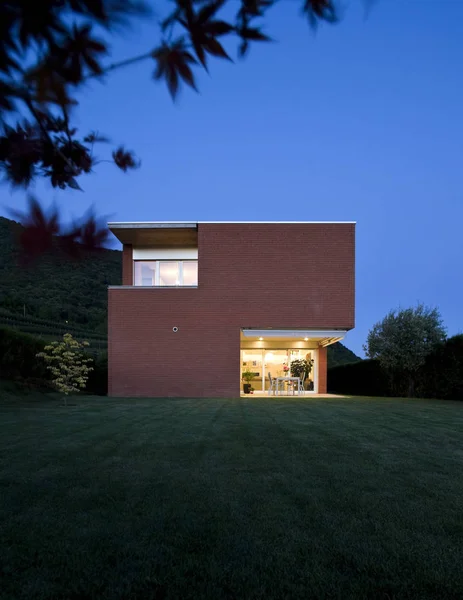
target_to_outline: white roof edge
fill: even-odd
[[[356,221],[139,221],[135,222],[108,222],[108,227],[119,228],[136,228],[147,227],[145,228],[155,227],[160,225],[176,227],[192,227],[201,224],[356,224]]]

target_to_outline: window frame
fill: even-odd
[[[198,287],[198,282],[195,284],[184,284],[184,271],[183,267],[184,263],[196,263],[198,266],[198,259],[166,259],[162,260],[153,259],[155,260],[137,259],[133,261],[133,287],[140,287],[173,288],[182,288],[180,287],[193,288]],[[180,283],[177,285],[160,285],[160,263],[177,263],[178,267],[178,279]],[[152,285],[148,286],[141,285],[136,283],[136,263],[154,263],[155,266],[154,271],[154,282]]]

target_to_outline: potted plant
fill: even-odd
[[[313,359],[307,360],[305,359],[293,360],[290,367],[291,371],[291,375],[294,377],[298,377],[302,380],[304,377],[304,385],[306,385],[308,381],[308,378],[312,370],[314,361]]]
[[[250,392],[250,394],[253,394],[255,389],[254,387],[251,387]]]
[[[254,378],[254,372],[253,372],[247,368],[246,370],[242,372],[243,388],[243,392],[248,395],[251,391],[252,385],[251,387],[251,382]]]

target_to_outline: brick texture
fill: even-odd
[[[327,348],[320,346],[318,356],[318,393],[323,394],[327,394]]]
[[[351,329],[354,325],[354,260],[355,228],[353,224],[198,224],[199,278],[198,288],[109,289],[109,394],[114,396],[193,397],[237,397],[240,391],[240,328],[332,328]],[[132,248],[124,245],[123,260],[123,285],[132,285]],[[319,392],[326,392],[326,349],[320,348]],[[174,326],[180,328],[176,334],[171,330]]]
[[[124,244],[123,249],[122,259],[123,263],[122,270],[122,279],[123,285],[133,285],[133,250],[132,245]]]

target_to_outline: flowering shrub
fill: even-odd
[[[88,365],[93,359],[87,358],[83,354],[82,350],[90,344],[87,342],[80,342],[74,339],[71,334],[68,333],[63,336],[62,342],[55,341],[45,347],[43,351],[37,354],[36,356],[44,359],[47,364],[47,369],[52,373],[52,382],[55,388],[66,396],[71,393],[76,393],[85,388],[88,378],[88,373],[94,369]]]

